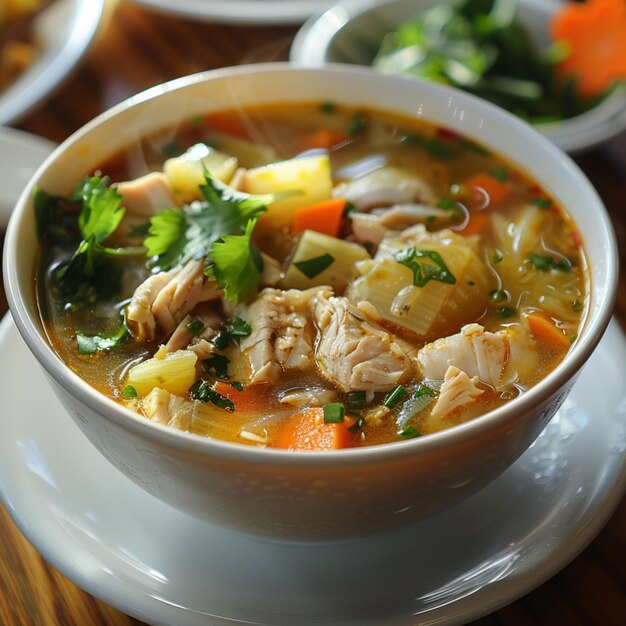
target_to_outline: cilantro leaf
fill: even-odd
[[[395,260],[399,263],[408,267],[413,273],[413,285],[423,287],[431,280],[449,284],[456,284],[456,277],[451,273],[441,257],[437,252],[428,250],[418,250],[412,246],[396,253]],[[418,262],[417,258],[428,259],[432,262]]]
[[[117,229],[125,211],[121,205],[122,197],[115,188],[109,186],[109,180],[106,176],[102,178],[96,176],[83,179],[74,193],[74,197],[82,201],[83,207],[78,219],[78,226],[85,241],[93,237],[95,242],[102,243]]]
[[[90,355],[100,351],[108,350],[114,348],[129,339],[130,332],[124,323],[114,334],[106,336],[94,335],[96,336],[89,336],[79,332],[75,333],[78,346],[78,350],[79,354]]]
[[[117,228],[124,215],[125,209],[121,206],[122,196],[113,188],[108,186],[108,177],[99,178],[94,176],[83,180],[78,186],[70,200],[75,201],[82,201],[82,208],[78,217],[78,227],[83,238],[68,263],[62,266],[56,273],[57,280],[63,281],[71,278],[70,283],[75,284],[81,275],[86,278],[93,278],[105,255],[111,251],[116,256],[119,252],[114,249],[108,249],[101,245]]]
[[[205,184],[199,187],[204,199],[184,206],[181,210],[173,209],[162,211],[150,219],[149,235],[144,242],[149,257],[157,256],[156,268],[162,272],[179,264],[183,264],[193,258],[201,258],[211,251],[213,244],[225,236],[234,235],[244,231],[249,220],[255,219],[265,212],[267,205],[292,193],[253,195],[235,190],[214,177],[209,172],[205,172]]]
[[[251,243],[251,235],[257,220],[249,220],[242,235],[227,235],[222,237],[221,241],[214,243],[208,258],[211,264],[205,269],[205,274],[216,281],[217,286],[224,291],[224,297],[235,305],[256,291],[260,274],[263,269],[263,262],[258,249]]]

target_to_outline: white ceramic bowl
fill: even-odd
[[[327,63],[349,63],[370,65],[385,35],[395,30],[401,22],[412,17],[420,11],[441,3],[451,3],[457,0],[343,0],[323,13],[309,19],[296,35],[290,53],[290,59],[296,63],[317,66]],[[537,125],[538,129],[559,147],[571,154],[581,152],[602,143],[626,129],[626,88],[617,91],[594,108],[578,116],[559,122]],[[520,0],[518,4],[518,17],[527,28],[538,46],[542,47],[549,42],[548,25],[550,17],[560,4],[560,0]]]
[[[5,244],[4,273],[10,308],[18,328],[72,418],[101,453],[132,480],[157,497],[183,511],[238,531],[277,538],[307,540],[349,537],[403,524],[455,503],[477,491],[508,467],[534,440],[559,407],[607,326],[612,311],[617,279],[616,249],[611,225],[596,192],[574,163],[541,135],[507,113],[471,96],[442,86],[384,75],[363,67],[296,68],[285,64],[266,64],[213,71],[180,79],[151,89],[113,108],[75,133],[48,158],[25,189],[10,221]],[[149,422],[95,391],[62,363],[44,336],[33,296],[33,270],[37,249],[32,201],[33,186],[38,185],[52,193],[68,194],[82,176],[90,172],[108,156],[154,130],[206,112],[241,104],[329,101],[355,106],[368,106],[426,119],[461,133],[510,158],[545,187],[566,207],[581,228],[592,274],[589,314],[578,340],[566,358],[545,380],[511,403],[464,425],[411,441],[325,453],[296,454],[276,449],[263,449],[205,439]]]

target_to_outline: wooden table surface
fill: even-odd
[[[162,14],[123,1],[110,8],[109,17],[91,50],[77,70],[51,99],[34,111],[17,126],[23,129],[59,142],[103,110],[137,92],[168,79],[206,69],[260,61],[286,60],[296,27],[240,27],[194,22]],[[626,624],[626,502],[625,498],[608,523],[591,545],[562,571],[540,587],[513,603],[473,623],[477,626],[501,625],[508,626],[546,625],[605,626]],[[83,591],[48,565],[20,533],[5,510],[0,505],[0,626],[125,626],[142,624]],[[577,159],[600,193],[612,216],[621,246],[620,256],[622,269],[626,268],[626,134],[608,144]],[[623,273],[616,315],[624,328],[626,320],[626,289]],[[6,311],[6,300],[0,299],[0,313]]]

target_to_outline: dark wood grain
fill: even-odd
[[[182,75],[229,65],[286,59],[295,27],[239,27],[187,21],[121,2],[111,13],[95,44],[78,69],[47,102],[21,122],[21,128],[59,142],[96,115],[123,99],[153,85]],[[566,568],[537,589],[515,602],[475,622],[473,626],[621,626],[626,623],[626,499],[593,543]],[[81,590],[46,563],[16,528],[7,512],[0,506],[0,626],[139,626],[140,622],[123,614]],[[620,242],[620,265],[626,269],[626,139],[626,135],[577,159],[598,190],[609,210]],[[625,271],[621,278],[616,317],[626,325],[626,275]],[[3,291],[0,296],[0,312],[7,311]]]

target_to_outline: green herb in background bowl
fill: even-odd
[[[290,60],[305,65],[318,66],[325,63],[374,64],[382,71],[448,83],[495,103],[525,119],[560,148],[570,153],[578,153],[610,140],[626,128],[626,2],[622,0],[586,0],[582,2],[554,0],[341,0],[336,5],[305,23],[296,36],[290,51]]]
[[[409,75],[450,84],[495,103],[535,124],[558,121],[579,115],[592,108],[615,88],[622,70],[618,69],[616,77],[609,72],[605,84],[594,90],[585,89],[588,81],[572,67],[570,75],[563,75],[559,68],[572,55],[572,45],[564,40],[554,40],[544,47],[536,46],[528,29],[518,20],[516,0],[463,0],[452,4],[438,4],[401,23],[396,30],[385,37],[372,65],[383,72]],[[563,32],[571,31],[567,24],[570,6],[566,3],[553,19],[567,22]],[[575,10],[588,9],[593,5],[621,3],[626,8],[624,0],[592,0],[589,7],[576,5]],[[626,20],[622,41],[626,42]],[[621,78],[626,75],[625,66]]]

